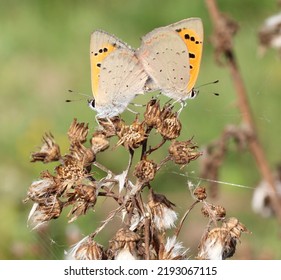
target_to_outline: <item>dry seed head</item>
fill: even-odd
[[[104,137],[109,138],[116,135],[121,129],[124,125],[124,121],[117,116],[109,119],[107,118],[98,119],[100,126],[102,126],[103,129],[99,132],[101,132],[106,136]]]
[[[120,139],[117,144],[117,146],[122,145],[127,149],[137,149],[147,137],[146,132],[145,134],[144,122],[140,123],[137,118],[130,126],[124,126],[118,134],[118,136]]]
[[[29,188],[27,195],[28,199],[30,199],[35,202],[42,203],[44,203],[47,197],[48,197],[51,195],[55,195],[58,189],[57,185],[54,179],[55,178],[47,178],[43,179],[33,182]]]
[[[153,180],[155,176],[157,169],[157,164],[152,161],[153,160],[144,159],[137,163],[136,167],[135,165],[134,175],[143,183],[148,183],[148,182]]]
[[[260,214],[262,217],[267,218],[271,217],[275,215],[275,211],[273,206],[272,203],[272,199],[270,198],[271,194],[271,190],[269,186],[267,181],[263,180],[255,187],[252,199],[252,209],[253,209],[255,213]],[[281,166],[280,164],[277,168],[277,173],[274,174],[275,180],[276,195],[278,200],[281,198]]]
[[[50,133],[46,133],[43,137],[42,141],[43,143],[40,149],[40,151],[32,153],[31,156],[31,162],[41,161],[45,163],[49,163],[50,162],[59,160],[61,158],[60,149],[58,145],[57,143],[56,145],[53,135]]]
[[[108,141],[106,136],[105,136],[104,132],[100,131],[98,131],[94,133],[92,138],[91,139],[91,148],[94,154],[96,155],[97,153],[105,151],[108,147],[109,149],[109,141]]]
[[[264,26],[261,26],[258,32],[258,36],[260,47],[260,53],[263,55],[268,48],[273,48],[278,50],[281,51],[281,39],[280,41],[281,35],[281,17],[280,13],[271,16],[267,18],[263,25]]]
[[[241,235],[243,232],[250,233],[246,227],[246,226],[241,223],[240,223],[238,219],[234,217],[232,217],[227,220],[229,221],[225,221],[222,226],[224,228],[228,229],[232,237],[235,238],[239,239]]]
[[[212,260],[229,258],[233,256],[236,250],[237,241],[239,241],[242,232],[250,233],[249,232],[246,227],[235,218],[230,218],[228,221],[224,222],[220,228],[217,227],[206,233],[207,234],[203,237],[199,246],[199,250],[198,257],[201,259],[207,259]]]
[[[215,214],[218,220],[224,219],[226,215],[226,210],[223,206],[217,205],[215,208]]]
[[[88,126],[88,124],[82,123],[78,123],[76,118],[75,118],[70,126],[70,127],[68,131],[68,137],[71,144],[79,143],[83,143],[86,142],[89,129]]]
[[[32,225],[33,229],[52,219],[55,219],[59,217],[61,213],[63,207],[63,203],[54,196],[50,196],[43,202],[45,203],[35,203],[33,206],[32,210],[31,210],[28,218],[28,222]]]
[[[55,170],[57,175],[56,178],[59,181],[58,186],[59,190],[58,193],[62,194],[65,190],[69,189],[75,185],[77,185],[81,183],[84,179],[88,177],[88,175],[84,169],[83,164],[83,162],[81,162],[69,155],[68,155],[64,157],[64,163],[56,167]]]
[[[220,260],[225,259],[224,256],[224,250],[228,236],[228,231],[225,229],[219,228],[215,228],[205,234],[201,241],[199,246],[199,250],[197,258],[203,260]]]
[[[104,254],[103,247],[99,244],[97,243],[89,237],[86,238],[81,241],[69,252],[70,258],[73,258],[77,260],[100,260],[104,259]]]
[[[131,259],[136,259],[138,255],[137,245],[140,240],[140,236],[136,233],[130,230],[125,228],[122,228],[118,230],[113,239],[109,241],[110,249],[110,250],[112,254],[115,259],[122,259],[126,258]]]
[[[124,245],[124,243],[137,242],[140,240],[140,236],[136,233],[130,230],[125,228],[120,228],[122,229],[119,229],[112,240],[112,242],[116,242],[118,243],[117,248],[125,246]]]
[[[177,219],[177,214],[173,209],[173,207],[176,206],[163,195],[161,194],[155,194],[151,188],[150,190],[148,204],[149,209],[150,209],[154,224],[158,230],[163,230],[168,229],[174,226]]]
[[[160,121],[157,126],[157,131],[161,134],[163,138],[167,140],[171,140],[176,138],[179,137],[181,130],[181,126],[182,128],[181,122],[179,121],[177,113],[172,112],[172,108],[169,104],[162,109],[160,116]]]
[[[221,220],[225,218],[226,214],[226,210],[223,206],[210,204],[204,204],[202,208],[201,209],[202,214],[206,217],[210,217],[216,220]]]
[[[194,191],[193,193],[196,198],[200,201],[205,200],[207,197],[206,189],[203,187],[197,187]]]
[[[54,176],[48,171],[42,171],[40,175],[40,179],[32,183],[29,189],[27,194],[27,198],[23,201],[26,202],[30,199],[35,202],[40,203],[45,203],[46,200],[51,196],[58,196],[60,189],[60,187],[61,181]]]
[[[177,164],[181,165],[185,165],[189,163],[190,161],[195,160],[200,156],[202,155],[202,153],[197,151],[198,146],[192,143],[191,138],[190,140],[184,141],[173,141],[169,148],[169,153],[171,157],[171,161],[172,160]]]
[[[86,214],[89,208],[93,208],[94,207],[96,203],[97,197],[96,189],[93,188],[89,186],[87,186],[81,185],[83,186],[78,186],[74,188],[75,193],[71,195],[67,203],[74,204],[72,209],[71,210],[68,215],[68,217],[73,216],[69,221],[69,223],[70,223],[76,220],[79,216],[84,215]]]
[[[236,245],[238,241],[240,241],[241,234],[244,232],[246,233],[250,233],[245,226],[241,223],[239,221],[237,218],[232,217],[228,219],[228,221],[223,222],[222,226],[222,230],[223,229],[227,230],[228,234],[225,244],[223,255],[223,259],[225,259],[233,256],[236,250]]]
[[[92,165],[91,164],[95,161],[95,155],[93,151],[91,149],[87,148],[80,143],[77,142],[71,146],[70,151],[70,155],[83,165],[83,167],[87,167]]]
[[[82,215],[85,215],[87,211],[89,208],[93,208],[96,202],[97,198],[97,189],[96,185],[92,182],[90,182],[90,185],[81,185],[75,186],[73,192],[69,192],[67,193],[68,199],[68,204],[73,204],[73,207],[68,215],[68,217],[73,216],[70,220],[69,222],[72,222]]]
[[[161,113],[159,100],[153,99],[147,103],[146,110],[144,114],[144,120],[148,127],[152,127],[157,128],[160,123],[161,123],[160,116]]]
[[[186,257],[186,252],[187,250],[183,247],[182,243],[177,241],[176,236],[172,236],[174,237],[168,237],[166,241],[166,244],[160,243],[159,254],[158,259],[161,260],[178,260],[185,259]]]
[[[148,204],[152,207],[160,203],[166,206],[167,207],[173,209],[171,208],[175,207],[175,204],[168,200],[165,195],[161,194],[156,194],[151,188],[149,193],[148,200],[149,198]]]
[[[95,184],[94,183],[90,183],[93,185],[79,185],[74,187],[74,199],[78,200],[82,200],[86,202],[87,203],[95,204],[97,197],[97,188]]]
[[[71,180],[76,182],[77,181],[80,179],[85,178],[85,173],[83,167],[83,163],[82,163],[73,157],[69,155],[68,155],[64,157],[64,163],[60,165],[55,168],[57,174],[57,178],[58,178],[62,180]]]

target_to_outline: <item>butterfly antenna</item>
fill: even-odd
[[[74,91],[70,89],[67,91],[70,93],[77,94],[84,97],[87,97],[87,99],[91,99],[92,97],[90,95],[78,92]]]
[[[72,102],[81,101],[85,99],[80,98],[82,99],[67,99],[64,101],[69,103]]]
[[[220,80],[217,80],[210,82],[203,84],[202,84],[197,87],[196,86],[196,90],[198,93],[198,89],[204,86],[205,86],[218,83],[219,81]],[[219,96],[219,93],[214,92],[213,94],[216,96]]]
[[[204,84],[202,84],[195,88],[197,88],[197,89],[204,86],[212,84],[215,84],[219,82],[219,80],[215,80],[215,81],[208,82]]]
[[[85,98],[75,99],[66,99],[65,102],[69,102],[80,101],[86,100],[85,99],[86,96],[88,101],[90,97],[91,98],[89,95],[82,93],[74,91],[70,89],[69,88],[68,92],[71,93],[79,95],[84,97]]]

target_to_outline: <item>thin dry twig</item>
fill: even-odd
[[[199,203],[199,200],[195,200],[197,201],[193,202],[191,206],[187,209],[180,222],[178,226],[175,231],[174,235],[175,235],[177,238],[181,230],[185,220],[190,212],[195,206],[196,205]]]

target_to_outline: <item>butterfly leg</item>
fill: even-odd
[[[147,105],[142,104],[132,103],[129,104],[132,105],[136,107],[144,107]],[[128,108],[128,110],[129,110],[129,109]]]
[[[98,114],[96,114],[95,119],[98,125],[98,129],[102,129],[105,128],[101,125],[100,120],[100,115]],[[114,125],[109,117],[107,117],[105,118],[108,123],[113,126],[114,126]]]
[[[187,102],[181,99],[178,100],[173,103],[178,102],[179,102],[181,106],[179,110],[178,111],[178,117],[182,111],[185,106],[186,108]]]
[[[101,127],[99,120],[99,114],[96,114],[95,119],[95,120],[99,127]]]
[[[141,113],[131,110],[133,109],[131,109],[127,107],[127,110],[136,115],[139,115]],[[143,105],[138,105],[141,106]]]

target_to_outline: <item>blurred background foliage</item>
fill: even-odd
[[[31,182],[39,177],[40,171],[47,169],[52,171],[54,167],[30,163],[30,153],[40,145],[41,137],[45,132],[51,131],[65,153],[68,143],[66,131],[75,116],[81,122],[90,122],[91,133],[95,126],[95,113],[88,108],[86,100],[69,103],[64,103],[67,98],[77,99],[81,96],[68,94],[68,88],[91,96],[89,54],[89,40],[91,32],[96,29],[102,29],[117,36],[135,48],[139,46],[141,37],[154,28],[172,23],[188,17],[201,17],[204,23],[205,35],[204,53],[197,85],[220,79],[219,84],[202,87],[198,98],[190,101],[180,116],[183,126],[181,138],[187,139],[193,136],[197,144],[202,147],[219,136],[226,124],[240,124],[241,117],[235,103],[235,92],[227,69],[219,66],[214,62],[213,49],[209,40],[212,30],[211,22],[204,1],[180,0],[171,1],[155,0],[122,0],[46,1],[30,0],[26,1],[0,0],[0,53],[1,69],[0,82],[1,86],[0,119],[1,126],[0,151],[1,155],[0,170],[1,177],[0,192],[0,259],[61,259],[71,241],[66,232],[80,230],[81,235],[87,235],[95,229],[105,214],[104,209],[109,200],[103,201],[96,206],[96,212],[80,218],[72,225],[67,224],[66,213],[60,218],[51,222],[48,228],[36,233],[27,227],[27,219],[32,203],[22,203]],[[219,0],[218,4],[221,10],[229,15],[239,23],[240,29],[235,39],[235,49],[239,65],[246,84],[260,139],[272,168],[280,161],[280,89],[281,64],[275,51],[268,51],[262,59],[258,55],[257,31],[265,18],[279,11],[275,0],[231,0],[225,1]],[[249,152],[239,153],[234,147],[228,154],[220,173],[220,180],[230,183],[244,185],[251,188],[241,188],[222,184],[215,202],[225,207],[229,216],[236,216],[253,234],[242,236],[242,243],[238,245],[234,259],[280,259],[280,229],[275,218],[265,219],[253,213],[251,203],[253,188],[261,179],[253,159]],[[156,191],[164,194],[177,205],[177,211],[182,214],[192,202],[186,185],[187,179],[184,175],[187,171],[195,177],[199,173],[197,160],[181,170],[170,164],[160,173],[152,184]],[[185,245],[195,251],[207,222],[201,215],[199,207],[190,214],[180,235]],[[115,150],[114,161],[112,151],[102,154],[99,160],[114,170],[121,171],[120,166],[126,166],[124,159],[124,148]],[[100,237],[100,242],[112,237],[110,228]],[[150,99],[151,95],[138,99],[138,103],[144,103]],[[131,112],[125,112],[123,118],[133,119]],[[166,149],[161,149],[163,154],[158,154],[158,160],[164,157]],[[219,92],[219,97],[214,96],[212,92]]]

